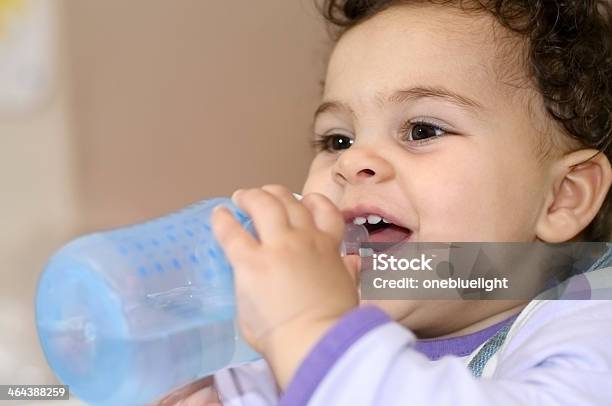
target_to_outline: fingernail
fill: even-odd
[[[225,206],[221,205],[218,205],[214,207],[212,211],[213,214],[218,213],[222,211],[227,211],[227,208]]]
[[[239,189],[235,191],[232,196],[232,200],[236,201],[235,200],[238,196],[241,192],[242,194],[243,189]]]

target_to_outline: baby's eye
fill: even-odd
[[[326,135],[318,136],[314,143],[316,148],[320,151],[324,151],[333,152],[342,150],[347,149],[352,145],[354,141],[348,136],[340,134],[330,134]]]
[[[405,123],[402,127],[402,133],[406,141],[422,142],[431,139],[443,136],[449,132],[435,124],[419,121],[417,122],[409,122]]]

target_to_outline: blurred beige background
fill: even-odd
[[[46,7],[49,26],[45,35],[49,42],[48,79],[34,102],[25,107],[0,110],[0,223],[3,227],[0,239],[0,384],[38,384],[54,382],[39,349],[34,329],[33,304],[36,279],[47,258],[67,240],[85,232],[142,221],[174,210],[206,197],[228,195],[237,187],[276,182],[299,191],[311,156],[309,144],[311,118],[319,98],[329,43],[322,21],[311,0],[233,1],[174,0],[14,0],[21,5],[16,18],[27,17],[28,7]],[[0,34],[0,43],[10,41],[11,29]]]

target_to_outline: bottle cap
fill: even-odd
[[[352,224],[354,223],[347,223],[345,227],[344,237],[341,246],[341,252],[340,252],[342,256],[349,255],[359,255],[360,244],[369,241],[369,234],[366,227],[362,225]]]

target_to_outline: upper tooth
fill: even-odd
[[[378,224],[382,219],[382,217],[374,214],[371,214],[367,216],[368,223],[373,224]]]
[[[383,222],[388,224],[392,223],[391,221],[385,218],[382,219]]]
[[[367,220],[366,219],[365,217],[355,217],[353,221],[354,224],[361,225],[365,224]]]

